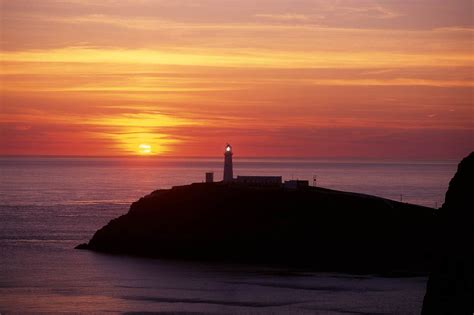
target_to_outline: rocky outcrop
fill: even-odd
[[[474,152],[462,160],[455,175],[450,182],[443,206],[436,214],[436,226],[434,242],[435,246],[432,270],[427,286],[427,290],[424,301],[422,314],[474,314],[472,301],[473,297],[472,287],[473,283],[473,222],[474,200]]]
[[[432,225],[433,209],[393,201],[371,196],[310,187],[297,190],[289,190],[282,188],[267,188],[218,183],[194,184],[156,191],[134,203],[127,214],[113,220],[96,232],[88,244],[82,244],[79,248],[111,253],[138,255],[152,257],[170,257],[184,259],[205,259],[285,264],[301,266],[312,266],[321,270],[356,271],[361,272],[385,272],[404,270],[418,271],[425,270],[429,249],[430,229]]]

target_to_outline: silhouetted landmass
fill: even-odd
[[[443,206],[436,214],[435,247],[432,270],[427,286],[427,290],[424,301],[422,314],[474,314],[472,289],[473,283],[473,247],[472,243],[473,237],[474,186],[474,152],[462,160],[454,177],[450,182]]]
[[[434,217],[432,209],[371,196],[311,187],[294,190],[279,188],[250,187],[242,185],[217,183],[200,183],[163,190],[158,190],[132,204],[127,214],[113,220],[96,232],[88,244],[81,244],[78,248],[110,253],[136,255],[152,257],[280,264],[295,266],[309,266],[322,270],[369,272],[420,271],[427,270],[431,229]]]

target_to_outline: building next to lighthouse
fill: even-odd
[[[278,187],[282,185],[282,176],[237,176],[237,178],[233,181],[238,184],[243,184],[249,186],[273,186]]]

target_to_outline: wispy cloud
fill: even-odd
[[[302,14],[290,13],[287,13],[283,14],[255,14],[255,17],[261,19],[273,21],[281,21],[285,22],[300,21],[306,22],[316,20],[319,18],[322,18],[322,16],[312,15]]]

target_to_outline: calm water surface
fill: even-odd
[[[127,212],[129,203],[156,189],[201,181],[205,171],[214,171],[217,179],[221,177],[222,161],[205,159],[173,159],[31,158],[0,158],[0,312],[51,312],[55,311],[76,312],[171,312],[180,311],[200,313],[300,313],[341,314],[354,313],[401,314],[419,313],[426,282],[424,277],[394,279],[369,276],[319,273],[240,265],[221,265],[123,257],[73,250],[73,246],[88,240],[96,230],[113,218]],[[281,175],[287,179],[295,178],[312,180],[315,174],[319,186],[342,190],[366,193],[428,206],[441,206],[449,180],[456,170],[456,163],[446,162],[351,162],[268,160],[235,160],[235,174]]]

